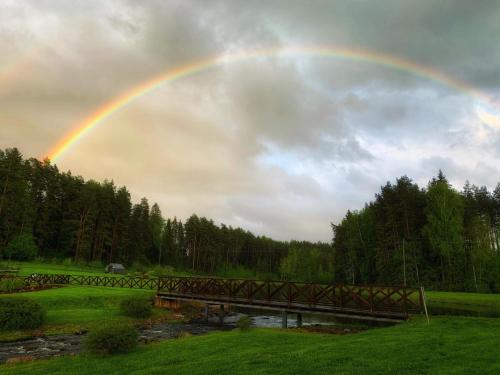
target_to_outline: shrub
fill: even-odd
[[[36,243],[32,234],[21,234],[13,239],[9,243],[5,249],[5,255],[8,259],[25,260],[29,260],[35,258],[37,254],[38,250]]]
[[[153,275],[157,277],[166,277],[174,274],[175,271],[173,267],[171,266],[155,266],[153,269]]]
[[[142,274],[147,273],[148,269],[144,263],[135,261],[130,268],[132,270],[140,274]]]
[[[0,330],[29,329],[39,328],[43,323],[45,319],[45,311],[41,305],[27,298],[11,298],[5,297],[0,299]]]
[[[192,336],[192,334],[190,332],[186,331],[181,331],[174,335],[175,338],[178,339],[184,339]]]
[[[236,324],[239,329],[243,331],[249,330],[252,323],[252,321],[250,317],[245,315],[246,316],[243,316],[238,320]]]
[[[122,325],[114,324],[112,325],[105,325],[90,331],[84,339],[84,347],[86,351],[92,354],[103,355],[109,355],[119,353],[125,353],[130,351],[136,347],[138,342],[138,331],[131,325]]]
[[[69,258],[64,258],[61,263],[62,265],[67,266],[72,266],[74,263],[73,259],[68,257]]]
[[[145,297],[140,297],[134,296],[136,297],[130,297],[125,299],[121,301],[120,305],[120,309],[123,314],[130,317],[137,318],[146,318],[152,315],[152,302],[151,298]]]
[[[88,262],[84,265],[88,268],[102,270],[103,266],[104,268],[104,263],[103,265],[102,261],[91,261],[93,262]]]
[[[25,287],[26,286],[24,280],[25,279],[17,278],[7,278],[3,279],[0,279],[0,293],[11,293],[21,289]]]

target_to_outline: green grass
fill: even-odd
[[[461,292],[447,292],[427,291],[426,294],[428,306],[430,313],[435,314],[465,315],[494,317],[500,317],[500,294],[467,293]]]
[[[121,315],[119,309],[120,302],[125,298],[135,295],[154,296],[155,292],[149,290],[94,287],[75,287],[74,286],[33,292],[3,295],[10,298],[26,297],[40,303],[47,311],[47,318],[46,323],[41,329],[43,333],[48,334],[68,333],[90,329],[105,322],[115,321],[120,322],[138,322],[139,320],[129,318]],[[8,341],[20,339],[32,336],[37,331],[21,331],[0,332],[0,341]],[[153,317],[158,318],[168,318],[169,311],[162,309],[155,309]]]
[[[126,267],[126,275],[104,273],[104,265],[85,265],[72,263],[70,264],[63,264],[44,262],[25,262],[13,261],[9,262],[5,261],[1,262],[0,269],[14,268],[19,270],[19,276],[25,276],[33,274],[66,274],[92,276],[108,276],[121,277],[130,275],[135,276],[139,275],[140,273],[132,267]],[[190,273],[169,268],[169,273],[173,276],[190,276]],[[156,266],[152,266],[148,269],[146,266],[145,268],[152,277],[157,277],[153,271],[156,269]]]
[[[34,262],[8,262],[9,266],[14,268],[19,269],[19,275],[24,276],[34,274],[64,274],[81,275],[96,276],[109,275],[104,272],[104,267],[88,266],[71,264],[69,265],[50,263]],[[3,263],[7,265],[7,262]]]
[[[359,334],[342,336],[300,333],[288,331],[256,329],[245,333],[235,331],[169,341],[141,347],[130,354],[105,358],[86,356],[68,357],[0,367],[4,374],[28,375],[47,374],[57,375],[70,374],[158,374],[195,375],[219,374],[266,374],[279,375],[284,374],[441,374],[491,374],[500,373],[500,362],[497,357],[500,344],[500,320],[480,318],[456,318],[433,318],[429,327],[421,319],[394,327],[373,329]]]
[[[104,272],[104,265],[87,265],[71,263],[67,264],[44,262],[38,262],[2,261],[0,265],[0,269],[14,268],[19,270],[19,275],[25,276],[36,273],[47,274],[68,274],[77,275],[100,276],[124,276],[118,275],[108,274]],[[257,273],[253,270],[241,266],[239,267],[233,267],[225,268],[221,267],[215,274],[220,277],[252,279],[276,279],[278,276],[271,273]],[[194,276],[193,272],[178,270],[168,266],[168,274],[175,276]],[[157,267],[154,265],[141,267],[154,277],[155,273],[154,271]],[[132,267],[126,267],[127,274],[137,274],[137,270]],[[200,276],[207,276],[205,275],[197,275]]]
[[[178,374],[353,374],[471,374],[500,373],[497,349],[500,345],[500,319],[461,317],[432,317],[430,327],[420,318],[394,327],[373,329],[354,335],[339,336],[289,331],[257,329],[245,333],[235,331],[169,341],[140,347],[131,354],[107,358],[100,358],[82,355],[23,364],[0,366],[0,374],[116,374],[129,373],[138,375],[171,373]],[[120,315],[118,306],[121,300],[132,295],[153,295],[155,291],[116,288],[72,286],[35,292],[8,295],[9,298],[26,297],[37,301],[47,309],[47,323],[41,328],[44,334],[68,333],[92,328],[106,321],[139,322]],[[478,315],[500,316],[500,295],[488,294],[427,291],[426,294],[430,312],[460,311]],[[96,268],[37,263],[21,263],[21,274],[40,273],[63,273],[97,275],[105,274]],[[0,342],[28,337],[35,331],[0,332]],[[155,310],[155,317],[168,318],[166,310]]]

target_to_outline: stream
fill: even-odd
[[[251,319],[251,326],[267,328],[281,328],[281,316],[272,311],[268,311],[238,308],[234,310],[224,318],[224,326],[219,325],[219,318],[216,313],[212,313],[207,323],[201,319],[186,323],[162,323],[156,324],[149,328],[139,328],[139,342],[145,344],[153,342],[177,338],[185,334],[198,335],[216,331],[226,331],[234,329],[239,319],[247,314]],[[83,351],[83,342],[84,334],[62,334],[37,337],[11,342],[0,342],[0,364],[63,356],[64,355],[76,355]],[[303,319],[303,327],[327,325],[335,325],[335,320],[329,317],[304,314]],[[296,314],[288,314],[288,327],[297,327]],[[345,328],[345,333],[351,333],[350,329]]]
[[[55,357],[66,355],[75,355],[83,351],[83,341],[84,335],[80,334],[66,334],[62,335],[54,335],[32,338],[20,341],[0,343],[0,363],[26,361]],[[139,329],[139,342],[145,344],[157,341],[177,338],[186,333],[193,335],[198,335],[216,331],[230,330],[234,329],[234,325],[227,325],[223,326],[207,323],[202,324],[198,323],[189,323],[177,324],[161,323],[146,329]]]

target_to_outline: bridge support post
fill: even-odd
[[[225,314],[224,309],[224,305],[220,305],[220,313],[219,317],[220,321],[220,325],[223,325],[224,317]]]
[[[282,311],[282,328],[287,328],[287,313],[286,311]]]
[[[302,315],[301,313],[297,313],[297,328],[301,328],[302,326]]]
[[[207,323],[209,319],[209,306],[210,305],[206,304],[204,310],[204,319]]]

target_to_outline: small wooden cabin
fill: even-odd
[[[125,268],[122,264],[116,263],[109,263],[105,268],[105,272],[108,273],[113,273],[124,274],[125,272]]]

